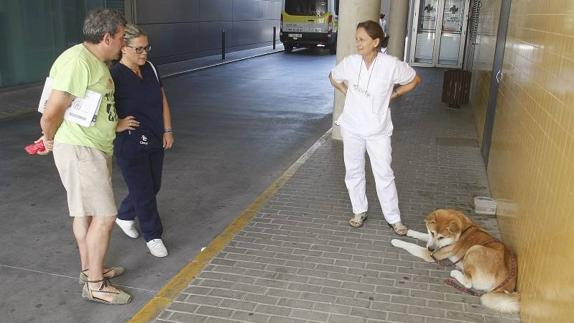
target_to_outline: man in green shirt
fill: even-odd
[[[107,64],[111,60],[118,59],[123,45],[123,38],[126,21],[122,15],[110,9],[96,9],[87,14],[83,28],[84,42],[67,49],[54,62],[49,75],[52,80],[52,90],[40,122],[43,134],[41,138],[46,148],[42,155],[53,151],[55,163],[66,191],[69,211],[73,219],[73,230],[79,249],[81,264],[80,280],[84,285],[81,296],[89,300],[109,304],[125,304],[131,302],[131,295],[109,283],[108,279],[122,274],[124,269],[120,267],[104,268],[104,261],[107,251],[111,232],[117,213],[111,182],[111,159],[117,119],[114,103],[114,85]],[[85,97],[87,89],[101,95],[100,105],[94,122],[89,128],[64,119],[64,114],[74,99]]]

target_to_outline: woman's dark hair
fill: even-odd
[[[386,48],[388,44],[389,37],[385,34],[380,25],[376,22],[371,20],[367,20],[359,23],[356,29],[363,28],[372,39],[379,39],[378,50],[382,48]]]

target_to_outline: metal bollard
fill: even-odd
[[[222,49],[221,54],[222,60],[225,60],[225,30],[222,30],[221,43],[221,47]]]
[[[277,49],[276,48],[276,26],[274,26],[273,29],[273,50]]]

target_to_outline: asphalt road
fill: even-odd
[[[22,147],[39,136],[39,114],[29,114],[0,121],[0,322],[122,322],[130,318],[174,275],[219,233],[330,127],[333,95],[327,76],[335,61],[335,57],[324,52],[304,50],[288,55],[279,53],[221,66],[164,80],[164,84],[172,110],[175,135],[175,148],[167,153],[164,168],[163,187],[157,199],[164,227],[164,240],[171,255],[160,260],[150,255],[142,238],[135,240],[128,238],[116,227],[113,232],[107,264],[127,267],[127,273],[113,281],[135,295],[135,300],[127,306],[106,306],[85,301],[81,297],[81,286],[77,281],[80,268],[77,250],[71,229],[71,220],[68,216],[65,195],[51,156],[41,157],[25,155]],[[118,168],[114,166],[114,185],[117,202],[123,198],[126,188]]]

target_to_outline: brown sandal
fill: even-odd
[[[388,225],[393,229],[396,234],[400,236],[404,236],[407,234],[408,230],[408,228],[400,222],[396,222],[398,223],[390,224]]]
[[[132,296],[126,292],[114,286],[109,283],[108,279],[101,279],[103,280],[91,281],[87,281],[84,286],[82,292],[82,297],[88,300],[100,303],[111,305],[122,305],[130,303],[132,299]],[[101,298],[95,297],[92,293],[99,293],[114,294],[114,297],[109,301]],[[102,283],[98,289],[91,289],[88,283]],[[104,290],[110,287],[115,290]]]
[[[103,273],[103,277],[106,279],[110,279],[121,275],[125,272],[125,268],[124,268],[120,266],[115,266],[113,267],[105,268]],[[82,270],[79,276],[79,281],[78,279],[79,284],[84,284],[87,282],[88,278],[88,269],[83,269],[85,270]]]
[[[367,217],[367,216],[366,212],[361,212],[363,213],[354,214],[353,218],[350,219],[349,222],[350,225],[355,228],[358,228],[362,226]]]

